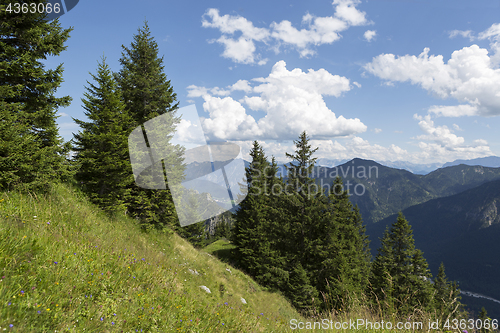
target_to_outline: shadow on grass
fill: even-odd
[[[215,256],[222,261],[233,265],[234,267],[237,262],[236,251],[236,246],[229,241],[225,239],[220,239],[204,248],[204,251],[211,254]]]

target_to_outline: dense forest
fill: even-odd
[[[43,62],[48,56],[56,56],[64,50],[72,29],[62,29],[57,20],[48,22],[38,13],[2,17],[0,48],[0,190],[45,193],[54,184],[60,182],[71,183],[85,193],[91,201],[111,216],[121,214],[133,217],[146,230],[174,231],[197,246],[206,245],[217,238],[228,237],[235,246],[233,264],[247,273],[262,286],[281,293],[298,309],[308,314],[351,309],[362,304],[370,303],[385,315],[409,316],[417,310],[426,312],[441,320],[468,317],[460,300],[458,284],[448,281],[442,264],[437,277],[432,277],[423,254],[415,244],[410,225],[401,212],[386,230],[376,256],[372,258],[363,220],[358,207],[353,206],[339,176],[327,187],[319,187],[311,176],[316,159],[306,132],[301,133],[295,142],[295,151],[286,153],[291,162],[287,167],[287,178],[280,177],[275,159],[268,157],[259,142],[255,141],[250,152],[251,161],[246,170],[246,196],[234,214],[226,213],[215,221],[215,226],[202,221],[184,228],[180,227],[171,191],[146,189],[136,186],[130,162],[128,138],[131,131],[157,116],[171,114],[168,133],[172,133],[179,121],[176,113],[179,103],[171,83],[164,72],[165,66],[146,22],[137,32],[129,46],[123,46],[119,72],[112,72],[104,57],[89,78],[82,103],[87,120],[73,119],[81,127],[70,142],[62,142],[56,123],[58,109],[71,103],[71,96],[55,97],[56,90],[63,82],[63,65],[53,69],[46,69]],[[164,165],[177,165],[179,180],[183,175],[182,147],[171,145],[169,157],[164,161]]]

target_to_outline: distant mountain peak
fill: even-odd
[[[452,162],[448,162],[443,165],[443,167],[448,167],[463,164],[471,166],[475,166],[477,165],[487,167],[496,167],[494,168],[500,167],[500,157],[496,156],[487,156],[489,157],[485,157],[479,158],[466,160],[460,159],[458,159]]]

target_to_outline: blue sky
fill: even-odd
[[[104,55],[113,71],[118,71],[122,44],[129,47],[133,36],[146,20],[164,58],[165,72],[170,80],[181,107],[196,104],[207,139],[239,142],[245,154],[255,139],[260,141],[268,154],[285,161],[284,153],[294,151],[293,140],[305,129],[311,137],[313,145],[319,147],[316,157],[343,159],[358,157],[383,161],[403,160],[418,163],[445,162],[500,154],[499,130],[500,116],[500,1],[349,0],[321,1],[158,1],[154,0],[109,2],[83,0],[71,11],[60,18],[62,27],[74,27],[65,52],[46,61],[48,68],[64,63],[64,82],[56,94],[73,96],[72,106],[61,109],[58,121],[61,135],[68,141],[79,128],[70,118],[84,119],[81,99],[90,73],[95,73],[98,61]]]

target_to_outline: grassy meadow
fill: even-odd
[[[212,244],[204,250],[195,249],[189,243],[173,233],[152,230],[145,232],[131,219],[125,216],[108,217],[85,199],[84,195],[66,185],[55,185],[51,192],[45,195],[23,194],[16,192],[0,193],[0,331],[29,332],[291,332],[290,320],[309,321],[328,319],[339,322],[360,319],[379,321],[376,309],[367,309],[361,305],[346,314],[341,312],[318,315],[308,319],[298,314],[281,295],[267,291],[242,272],[229,265],[231,245],[221,241]],[[405,320],[422,320],[426,332],[428,316],[417,311],[414,317]],[[356,329],[356,332],[390,332],[382,329]],[[217,259],[218,254],[225,257],[227,262]],[[347,329],[329,331],[353,331]]]

